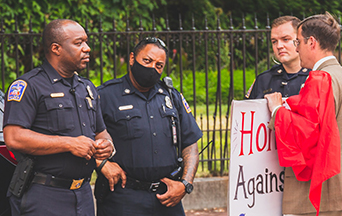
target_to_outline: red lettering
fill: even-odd
[[[267,140],[266,127],[264,123],[261,123],[258,128],[257,130],[256,139],[256,147],[259,152],[260,152],[265,149],[267,142]],[[262,148],[260,148],[259,143],[259,138],[260,130],[263,129],[264,133],[264,144]]]
[[[255,111],[251,111],[251,125],[250,130],[246,130],[244,129],[245,121],[245,116],[246,112],[241,112],[242,116],[242,130],[240,130],[241,134],[241,150],[239,156],[244,155],[243,150],[243,143],[244,135],[250,135],[250,150],[249,155],[252,154],[253,154],[252,145],[252,138],[253,138],[252,134],[254,119],[254,115]]]

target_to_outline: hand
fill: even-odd
[[[167,207],[173,207],[180,202],[183,197],[184,197],[186,193],[185,191],[185,187],[183,183],[179,181],[175,181],[168,178],[164,178],[160,180],[165,183],[167,187],[167,189],[166,193],[162,194],[157,194],[156,196],[159,200],[161,204],[165,205]]]
[[[268,107],[271,113],[277,106],[278,106],[283,104],[284,102],[282,101],[282,97],[281,93],[277,92],[273,93],[264,95],[264,98],[266,98],[268,102]]]
[[[95,146],[95,141],[87,137],[82,135],[83,136],[74,137],[72,141],[73,142],[70,148],[71,149],[70,152],[75,156],[84,158],[88,160],[90,160],[93,155],[94,155],[96,151]]]
[[[116,150],[114,149],[113,148],[113,144],[112,146],[111,142],[106,139],[99,139],[95,140],[95,145],[96,151],[94,155],[93,156],[95,159],[102,160],[106,159],[111,156],[112,152]]]
[[[114,191],[114,185],[118,183],[118,182],[120,178],[122,182],[121,187],[124,188],[126,183],[126,174],[122,169],[117,163],[108,161],[103,167],[101,170],[101,171],[108,180],[109,182],[109,186],[111,191]]]

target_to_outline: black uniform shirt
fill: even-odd
[[[308,75],[311,70],[306,68],[302,68],[298,73],[294,74],[287,74],[286,71],[282,65],[274,65],[271,69],[264,72],[258,75],[254,83],[249,90],[246,96],[247,99],[259,99],[264,98],[264,95],[275,92],[280,92],[283,97],[287,97],[299,94],[299,92]]]
[[[36,68],[20,77],[9,87],[6,98],[4,118],[4,126],[9,125],[19,125],[39,133],[50,135],[68,136],[75,137],[83,135],[94,140],[97,132],[102,132],[105,128],[101,112],[98,95],[95,87],[90,81],[75,75],[73,77],[72,85],[60,76],[56,70],[46,60],[40,68]],[[92,172],[95,167],[95,159],[88,161],[83,158],[77,157],[68,152],[51,155],[36,156],[36,161],[35,170],[41,172],[61,177],[77,179],[79,178],[90,177]]]
[[[176,118],[178,112],[180,120],[181,128],[182,149],[196,142],[202,135],[192,114],[190,108],[183,97],[178,91],[173,89],[172,93],[175,105],[171,102],[169,93],[160,80],[149,92],[147,100],[145,95],[137,90],[132,84],[128,76],[126,74],[123,78],[108,81],[98,88],[99,93],[101,97],[101,109],[108,132],[112,136],[117,152],[113,159],[121,166],[128,176],[145,181],[151,181],[158,180],[170,174],[177,165],[177,155],[176,146],[172,144],[171,117]]]

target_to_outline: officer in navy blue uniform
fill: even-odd
[[[71,20],[54,20],[47,25],[43,33],[43,41],[46,60],[41,67],[36,68],[20,77],[12,83],[7,92],[4,117],[4,136],[6,145],[10,150],[34,157],[34,175],[29,187],[22,197],[18,197],[9,192],[12,215],[73,215],[87,215],[91,216],[95,215],[92,193],[89,181],[96,164],[111,156],[114,149],[111,138],[107,131],[103,121],[100,106],[100,101],[95,87],[89,80],[79,77],[76,72],[85,68],[88,61],[90,49],[87,43],[87,36],[83,28],[77,23]]]
[[[275,92],[280,92],[283,97],[287,97],[298,94],[308,75],[311,70],[305,68],[301,68],[299,72],[292,74],[288,74],[282,65],[274,65],[271,69],[264,72],[257,76],[257,77],[248,98],[251,99],[257,99],[264,98],[264,95]]]
[[[198,127],[188,104],[182,95],[176,90],[171,87],[171,96],[168,89],[160,79],[167,57],[167,50],[163,41],[157,38],[149,37],[141,40],[130,55],[130,72],[121,78],[108,81],[98,88],[101,99],[102,114],[109,133],[113,138],[117,152],[112,161],[105,164],[101,171],[106,176],[113,191],[108,194],[102,202],[97,202],[97,216],[103,216],[107,215],[134,216],[168,215],[172,216],[185,215],[181,202],[185,194],[192,191],[192,184],[198,165],[198,155],[197,140],[201,138],[202,133]],[[177,145],[172,141],[176,138],[172,130],[175,120],[180,122],[180,131],[181,141],[182,157],[184,161],[184,170],[180,180],[169,179],[170,175],[178,167],[177,158]]]
[[[311,70],[305,68],[301,68],[300,63],[299,55],[296,51],[293,41],[296,39],[297,31],[297,26],[300,21],[298,18],[291,16],[283,16],[276,19],[272,22],[271,37],[272,46],[275,57],[281,63],[278,65],[274,65],[271,69],[264,72],[257,76],[257,78],[248,91],[245,97],[248,99],[257,99],[264,98],[264,95],[275,92],[280,92],[283,97],[287,97],[298,94],[308,75]]]

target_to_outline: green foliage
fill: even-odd
[[[206,76],[205,72],[201,71],[196,71],[195,75],[196,79],[196,100],[197,104],[206,104]],[[184,74],[183,79],[183,95],[192,106],[194,104],[193,95],[193,78],[192,71],[183,71]],[[208,92],[209,104],[214,104],[216,101],[216,97],[218,77],[218,71],[208,71]],[[221,80],[220,84],[222,93],[222,103],[227,104],[228,100],[229,91],[230,83],[230,73],[227,68],[221,69]],[[243,70],[233,70],[234,78],[234,91],[235,99],[243,99],[244,95],[243,88]],[[246,71],[246,80],[247,90],[253,82],[255,78],[254,70],[250,69]],[[174,87],[180,91],[180,77],[173,73],[170,76],[173,80]]]

